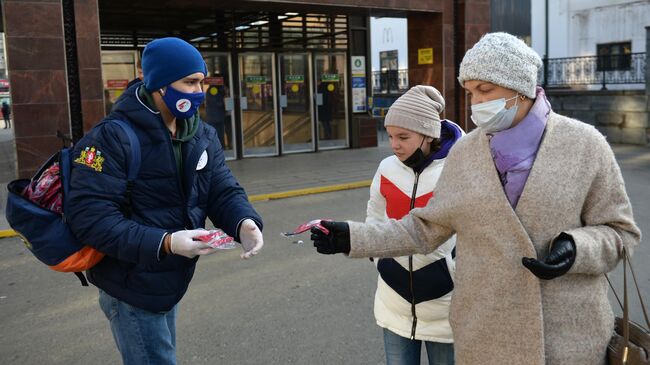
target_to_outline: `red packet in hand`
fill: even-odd
[[[319,223],[322,221],[334,221],[331,219],[325,218],[323,219],[317,219],[306,222],[297,227],[291,232],[287,232],[281,233],[283,236],[288,237],[295,235],[297,235],[310,230],[313,226],[317,228],[328,235],[329,231]]]
[[[237,247],[233,237],[229,236],[223,231],[220,229],[209,230],[209,234],[197,237],[196,238],[206,243],[216,249],[231,249]]]

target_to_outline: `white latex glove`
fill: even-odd
[[[240,256],[243,259],[247,259],[258,253],[264,245],[262,233],[258,227],[252,219],[245,219],[242,223],[240,227],[239,237],[241,241],[243,252]]]
[[[191,259],[198,255],[207,255],[215,252],[216,250],[202,241],[193,239],[196,237],[209,234],[209,231],[202,229],[197,229],[193,230],[183,230],[172,233],[171,238],[170,249],[173,254],[180,255]]]

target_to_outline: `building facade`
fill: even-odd
[[[645,27],[650,25],[650,0],[547,0],[548,6],[549,27],[548,58],[557,58],[591,56],[600,54],[637,53],[644,53],[646,49]],[[531,31],[532,35],[532,47],[542,56],[546,55],[545,1],[532,1]]]
[[[545,70],[539,74],[539,82],[546,87],[548,96],[555,111],[594,125],[605,135],[611,143],[650,144],[650,73],[647,66],[650,37],[650,1],[620,0],[547,0],[532,2],[531,24],[532,46],[545,60]]]
[[[612,90],[645,90],[644,72],[646,47],[645,27],[650,25],[650,1],[628,0],[547,0],[532,2],[532,16],[531,21],[532,47],[543,57],[547,56],[550,60],[548,74],[540,77],[549,77],[545,84],[561,87],[569,87],[587,90],[607,89]]]
[[[216,125],[229,157],[270,156],[335,148],[352,148],[376,143],[375,122],[367,114],[367,96],[371,95],[370,40],[369,17],[405,18],[408,22],[407,36],[408,82],[412,84],[430,84],[440,89],[447,100],[446,116],[456,120],[465,118],[466,104],[455,79],[459,59],[489,28],[489,0],[334,0],[234,1],[110,0],[38,1],[6,0],[2,2],[3,28],[6,34],[8,67],[16,129],[15,134],[19,177],[30,176],[42,161],[62,144],[56,132],[77,138],[99,121],[130,79],[136,75],[136,63],[145,44],[152,39],[165,36],[180,37],[194,44],[203,54],[210,71],[205,84],[206,102],[201,112],[206,122]]]

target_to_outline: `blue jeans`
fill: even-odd
[[[100,289],[99,294],[99,303],[102,310],[110,322],[111,329],[120,354],[125,365],[138,364],[144,365],[149,364],[163,365],[176,364],[175,331],[175,325],[177,306],[165,313],[156,313],[134,307],[109,295]]]
[[[384,340],[387,365],[420,365],[421,346],[423,341],[425,345],[428,359],[430,365],[454,365],[454,350],[453,343],[441,343],[415,340],[411,340],[398,335],[384,328]]]

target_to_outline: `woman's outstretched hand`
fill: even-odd
[[[343,253],[348,254],[350,251],[350,240],[349,225],[345,222],[321,221],[321,225],[330,231],[327,235],[321,230],[316,227],[311,228],[311,240],[313,240],[313,244],[319,253],[324,254],[330,254]]]

